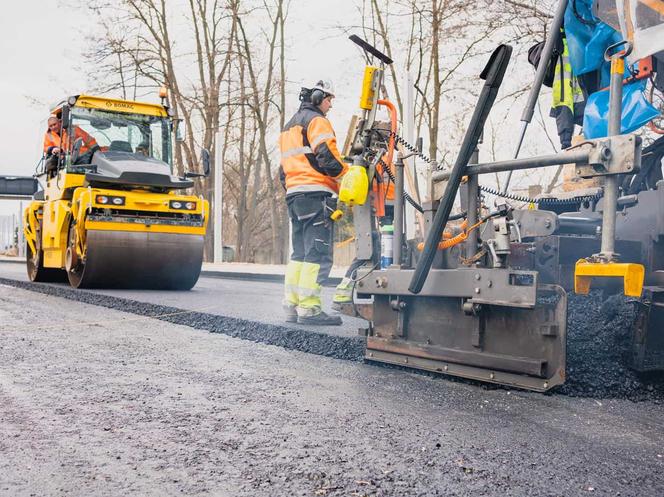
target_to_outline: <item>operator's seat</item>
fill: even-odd
[[[125,141],[117,140],[115,140],[110,143],[108,150],[111,151],[119,151],[124,152],[133,153],[133,150],[129,142]]]

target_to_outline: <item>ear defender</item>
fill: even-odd
[[[317,106],[321,104],[325,97],[325,94],[322,90],[318,89],[314,89],[311,94],[311,100],[312,104]]]

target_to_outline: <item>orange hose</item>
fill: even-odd
[[[483,221],[480,221],[472,226],[466,230],[466,228],[468,225],[467,220],[464,220],[460,227],[463,231],[453,237],[450,232],[446,231],[443,234],[443,239],[438,244],[438,250],[444,250],[448,249],[465,241],[468,237],[469,233],[481,225]],[[420,242],[417,246],[418,251],[423,251],[424,246],[424,242]]]
[[[649,123],[648,121],[648,126],[651,131],[657,134],[664,135],[664,129],[659,128],[652,120]]]
[[[394,151],[396,147],[396,142],[395,138],[398,128],[398,116],[396,107],[391,101],[384,99],[379,99],[376,104],[384,106],[388,109],[390,115],[391,131],[390,137],[388,143],[388,150],[383,159],[388,166],[393,175],[396,175],[393,161]],[[414,179],[411,174],[409,169],[405,167],[405,178],[412,192],[416,192],[417,190]],[[415,215],[417,218],[420,228],[420,232],[424,233],[424,218],[421,212],[416,212]],[[419,195],[416,201],[420,202]]]
[[[397,132],[398,125],[398,121],[397,110],[395,106],[391,101],[387,100],[379,99],[376,104],[387,107],[390,115],[391,127],[391,132],[390,138],[388,144],[388,150],[384,157],[384,161],[388,164],[392,172],[394,173],[393,165],[393,157],[395,145],[395,140],[394,136]]]

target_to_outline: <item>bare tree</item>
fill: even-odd
[[[365,13],[361,27],[367,39],[377,42],[395,62],[388,70],[386,93],[395,99],[402,115],[403,105],[397,74],[407,71],[414,76],[415,94],[414,104],[416,136],[424,136],[428,149],[428,156],[439,164],[448,165],[455,153],[467,125],[467,119],[481,85],[475,84],[478,75],[488,56],[498,43],[510,43],[514,48],[513,60],[492,114],[494,122],[500,121],[504,124],[486,132],[485,144],[492,144],[491,154],[505,153],[505,127],[507,116],[515,106],[519,106],[530,87],[534,71],[525,60],[527,50],[534,42],[544,40],[556,1],[550,0],[519,0],[468,2],[452,0],[357,0],[359,11]],[[552,143],[546,128],[547,122],[543,120],[532,123],[537,131],[531,130],[528,136],[541,147]],[[557,183],[560,171],[545,181],[547,191]],[[549,173],[539,172],[530,179],[541,183]]]
[[[387,54],[397,62],[389,67],[391,85],[385,92],[394,95],[399,111],[403,114],[403,104],[397,74],[398,68],[414,74],[416,94],[415,100],[416,130],[419,135],[425,127],[429,145],[428,156],[434,161],[447,157],[440,143],[441,132],[445,127],[443,116],[443,99],[460,90],[455,83],[459,76],[464,74],[464,68],[480,55],[488,52],[486,40],[500,28],[499,24],[489,16],[476,16],[482,10],[474,4],[459,0],[398,0],[394,1],[380,0],[363,0],[362,7],[369,14],[363,25],[364,31],[380,42]],[[404,47],[397,54],[393,50],[393,46]]]
[[[253,57],[252,50],[241,18],[237,16],[237,22],[241,36],[241,42],[238,48],[245,60],[250,80],[250,87],[252,91],[251,105],[259,133],[259,146],[260,154],[259,163],[264,166],[268,194],[271,225],[271,252],[280,262],[283,258],[280,254],[283,244],[280,239],[283,232],[280,225],[278,201],[276,194],[274,168],[271,163],[268,142],[270,136],[268,128],[271,121],[272,111],[272,92],[275,85],[275,70],[278,45],[278,39],[284,41],[278,37],[280,27],[283,28],[283,20],[284,0],[275,0],[276,12],[270,16],[270,9],[264,4],[271,23],[271,30],[268,41],[268,51],[267,72],[262,84],[262,90],[259,86],[258,78],[252,61]],[[259,213],[253,211],[255,215]]]
[[[269,254],[269,262],[278,262],[284,258],[283,228],[284,218],[280,215],[279,190],[275,185],[276,166],[270,159],[276,137],[270,127],[277,121],[284,102],[283,83],[285,79],[284,30],[287,13],[287,0],[261,0],[262,3],[236,0],[177,0],[177,4],[163,0],[94,0],[90,7],[102,24],[101,34],[93,40],[94,50],[88,55],[99,68],[97,86],[103,92],[121,92],[123,98],[138,98],[162,85],[169,89],[169,101],[174,117],[185,121],[187,132],[185,141],[176,143],[175,163],[179,173],[198,168],[200,147],[208,149],[213,158],[216,146],[222,147],[222,164],[213,164],[213,176],[197,185],[197,192],[209,199],[213,196],[214,175],[224,167],[228,198],[235,198],[238,203],[224,205],[225,217],[234,219],[226,231],[226,240],[234,239],[238,256],[243,259],[260,253],[259,246],[265,246],[265,234],[270,233],[265,254]],[[261,26],[267,18],[271,27],[268,33],[248,33],[247,26]],[[215,136],[220,124],[224,143],[215,143]],[[206,254],[211,254],[213,237],[210,229]],[[184,22],[179,12],[186,12]],[[270,210],[268,217],[260,213]],[[280,98],[275,99],[275,87]],[[183,38],[183,25],[187,31]]]

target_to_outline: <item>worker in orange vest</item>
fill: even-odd
[[[66,130],[62,130],[62,123],[60,118],[56,115],[52,115],[48,117],[47,126],[47,130],[44,137],[43,148],[43,152],[46,157],[46,168],[47,172],[51,172],[57,168],[58,159],[61,154],[69,148],[70,144]],[[74,141],[79,138],[83,139],[79,154],[87,153],[92,147],[97,146],[97,142],[93,137],[78,126],[74,126]]]
[[[300,108],[283,129],[279,141],[281,155],[280,176],[286,192],[286,200],[292,228],[292,253],[287,267],[285,281],[285,299],[286,321],[312,325],[341,325],[340,316],[330,316],[322,310],[321,295],[321,284],[328,278],[333,258],[333,222],[329,216],[336,210],[336,200],[338,192],[338,182],[348,169],[338,150],[334,131],[326,116],[332,106],[332,100],[335,96],[332,83],[328,80],[320,80],[311,88],[302,88],[300,95]]]
[[[59,155],[61,151],[61,121],[55,114],[48,117],[47,126],[47,130],[44,137],[43,149],[44,155],[48,156],[51,155]]]

